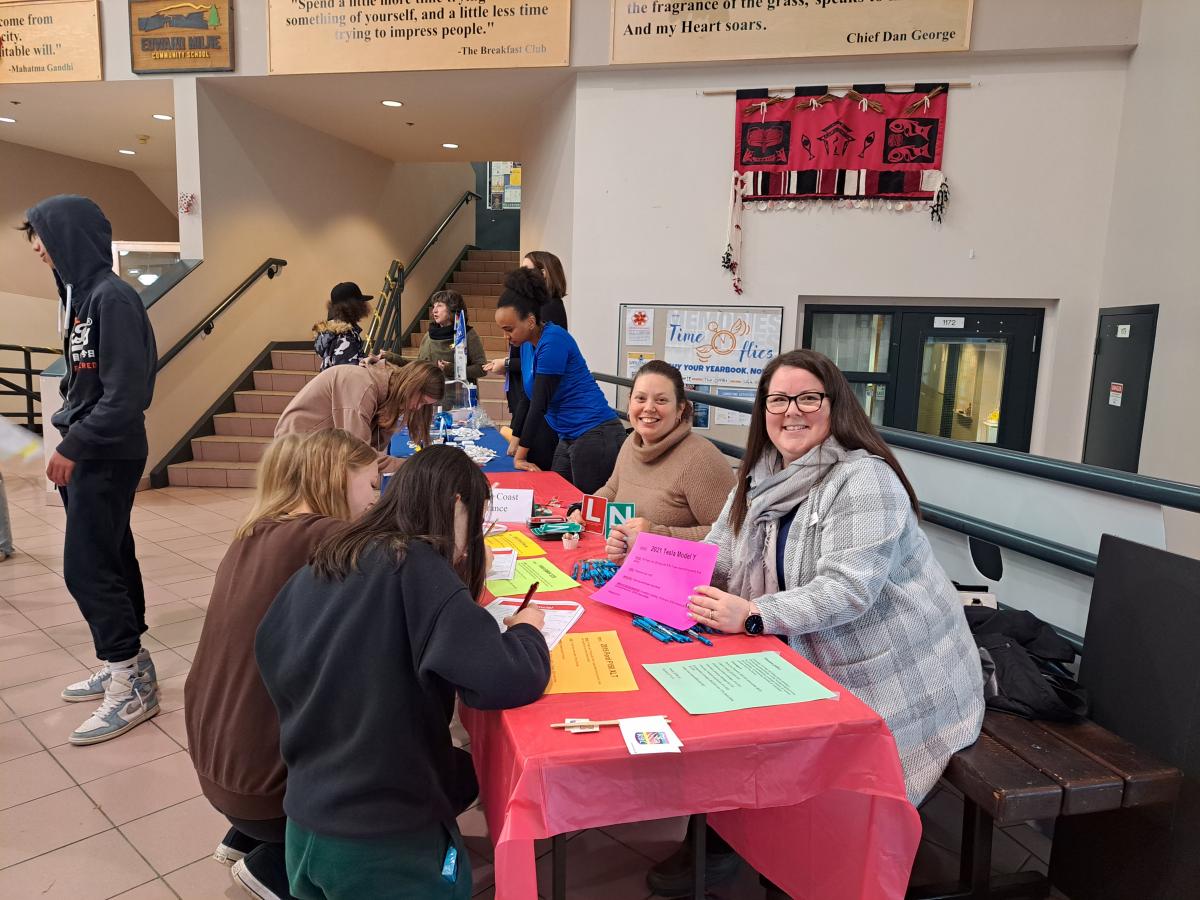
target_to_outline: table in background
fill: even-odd
[[[547,595],[582,602],[586,611],[572,632],[617,631],[639,687],[637,692],[550,695],[524,708],[484,712],[463,706],[459,715],[468,731],[485,813],[495,846],[496,900],[534,900],[538,893],[533,840],[591,828],[702,812],[747,862],[793,896],[816,899],[903,898],[921,832],[919,816],[906,797],[902,771],[892,735],[876,713],[789,648],[773,639],[743,635],[714,636],[713,649],[700,644],[662,644],[631,625],[631,615],[588,600],[592,586]],[[767,650],[777,650],[799,669],[840,694],[839,699],[706,715],[688,715],[641,664]],[[668,716],[683,745],[682,753],[630,757],[617,728],[576,736],[548,726],[567,717],[610,719],[659,714]],[[581,493],[555,474],[514,472],[496,479],[503,488],[533,487],[537,503],[577,500]],[[569,573],[577,560],[602,556],[603,540],[586,534],[578,550],[567,552],[556,542],[544,542],[548,559]]]
[[[481,437],[476,443],[496,451],[497,455],[481,469],[487,473],[515,473],[513,458],[507,455],[508,442],[494,426],[481,429]],[[411,456],[415,451],[408,445],[410,438],[407,429],[403,429],[392,436],[388,454],[396,457],[405,458]]]

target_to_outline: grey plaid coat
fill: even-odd
[[[887,723],[897,743],[910,801],[917,805],[938,781],[951,755],[978,739],[984,711],[980,658],[953,585],[935,558],[896,474],[879,457],[868,456],[836,464],[798,507],[784,547],[784,583],[779,592],[755,598],[768,634],[787,635],[790,646],[880,714]],[[736,538],[728,519],[732,495],[705,541],[720,547],[712,584],[726,588],[737,542],[750,536],[748,526]]]

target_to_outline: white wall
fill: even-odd
[[[894,60],[580,73],[576,101],[575,183],[571,237],[572,326],[593,369],[616,371],[617,308],[623,302],[785,306],[784,345],[792,345],[799,320],[798,298],[967,298],[986,306],[1036,301],[1047,310],[1032,450],[1078,461],[1082,443],[1092,343],[1116,154],[1115,110],[1121,109],[1127,55],[1107,54],[997,58]],[[946,225],[936,228],[923,216],[822,209],[802,213],[748,212],[744,218],[743,295],[736,298],[718,261],[725,243],[732,147],[733,97],[702,97],[708,87],[973,80],[978,86],[952,93],[944,162],[954,193]]]
[[[1196,344],[1200,331],[1200,273],[1194,260],[1200,239],[1200,116],[1194,90],[1200,81],[1200,57],[1195,52],[1194,37],[1200,30],[1200,4],[1190,0],[1144,0],[1140,46],[1131,58],[1120,134],[1118,168],[1109,223],[1100,303],[1101,307],[1159,304],[1160,309],[1140,464],[1140,473],[1200,484],[1200,408],[1195,399],[1200,376]],[[1200,515],[1168,511],[1168,549],[1200,557]],[[1147,172],[1170,173],[1164,185],[1142,176]]]
[[[547,250],[558,255],[568,276],[569,296],[571,285],[573,230],[575,206],[576,114],[576,79],[571,79],[539,109],[538,120],[539,134],[533,152],[522,159],[523,173],[520,241],[522,251]]]

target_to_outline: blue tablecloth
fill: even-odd
[[[507,455],[508,442],[495,427],[482,428],[482,435],[477,444],[493,449],[498,454],[481,470],[488,473],[501,472],[511,472],[516,471],[513,462],[513,458]],[[406,428],[393,435],[389,449],[390,455],[402,458],[412,456],[413,450],[408,446],[409,438]]]

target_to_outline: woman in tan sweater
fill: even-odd
[[[606,549],[610,559],[621,561],[641,531],[698,541],[706,537],[711,525],[719,516],[736,479],[731,467],[712,443],[692,431],[693,406],[685,397],[684,382],[677,368],[661,360],[650,360],[637,371],[629,401],[629,419],[634,429],[622,446],[612,476],[595,494],[612,502],[634,502],[637,517],[612,529]],[[581,522],[578,511],[571,517]]]

